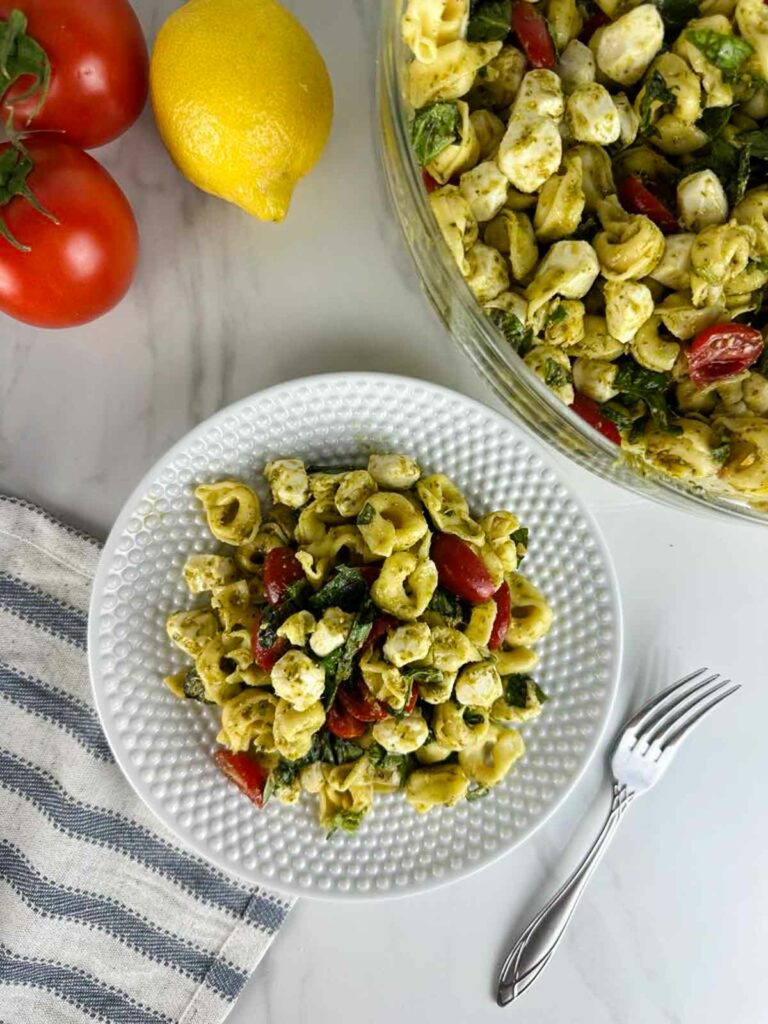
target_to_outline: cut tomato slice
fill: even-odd
[[[374,620],[369,633],[363,645],[362,650],[365,651],[376,643],[382,636],[386,635],[387,631],[398,626],[398,620],[391,616],[387,615],[380,615]]]
[[[620,180],[618,187],[618,195],[622,205],[627,212],[645,215],[651,220],[666,234],[672,234],[680,231],[680,226],[676,217],[658,197],[637,176],[629,175]]]
[[[276,642],[270,647],[263,646],[259,638],[259,630],[261,618],[258,614],[252,627],[251,642],[251,649],[254,662],[266,672],[270,672],[274,665],[286,650],[288,646],[287,640],[282,637],[277,638]]]
[[[482,603],[492,597],[496,588],[482,559],[466,542],[452,534],[440,533],[435,535],[432,541],[430,554],[437,568],[440,585],[461,599],[473,603]]]
[[[347,739],[353,739],[362,736],[365,732],[367,727],[365,722],[360,721],[336,703],[328,711],[325,723],[331,733],[340,738]]]
[[[556,64],[555,48],[545,19],[534,4],[523,0],[514,0],[512,7],[511,26],[531,67],[553,69]]]
[[[363,680],[359,679],[355,682],[342,685],[338,692],[337,698],[346,712],[361,722],[368,723],[382,720],[391,716],[388,708],[380,701],[371,694]]]
[[[218,749],[214,755],[214,760],[221,771],[231,781],[258,807],[263,806],[263,795],[269,773],[256,759],[244,752],[236,753],[223,749]]]
[[[285,546],[271,549],[265,557],[263,569],[263,577],[264,589],[268,602],[273,605],[280,604],[285,598],[288,588],[294,583],[305,578],[304,570],[290,547]]]
[[[439,183],[424,169],[422,172],[422,179],[426,190],[428,194],[431,193],[440,187]]]
[[[621,444],[621,437],[616,424],[601,415],[599,403],[576,391],[573,403],[570,407],[573,411],[617,446]]]
[[[762,334],[756,329],[744,324],[734,323],[718,324],[704,330],[696,336],[687,351],[689,375],[694,384],[699,387],[738,374],[754,363],[762,353],[765,344]]]

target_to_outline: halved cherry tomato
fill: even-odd
[[[418,697],[418,688],[415,683],[412,688],[411,694],[404,708],[405,714],[411,714],[415,708]]]
[[[367,728],[366,723],[357,719],[343,708],[334,703],[327,714],[325,723],[331,733],[342,739],[353,739],[363,735]]]
[[[618,195],[622,205],[627,212],[645,215],[651,220],[666,234],[672,234],[680,232],[680,226],[676,217],[653,192],[648,189],[638,176],[629,175],[622,178],[618,185]]]
[[[432,541],[430,554],[437,568],[440,585],[461,599],[474,603],[481,603],[493,596],[496,588],[484,563],[478,554],[463,540],[451,534],[441,533],[435,535]]]
[[[744,324],[734,323],[718,324],[704,330],[696,336],[687,351],[689,374],[695,385],[702,386],[738,374],[755,362],[763,351],[765,342],[759,330]]]
[[[523,0],[514,0],[512,7],[511,26],[521,45],[529,64],[534,68],[554,68],[556,63],[555,48],[545,19],[534,4]]]
[[[621,442],[621,437],[616,424],[601,415],[599,403],[576,391],[575,396],[570,408],[578,415],[612,442],[618,446]]]
[[[303,579],[305,574],[293,551],[290,547],[285,546],[272,549],[266,555],[263,568],[263,580],[265,592],[268,602],[273,605],[281,603],[284,599],[289,586],[293,583]]]
[[[259,640],[259,630],[261,618],[258,614],[252,627],[251,642],[251,649],[253,658],[257,665],[265,671],[269,673],[277,661],[287,649],[288,643],[284,637],[278,637],[275,643],[270,647],[264,647]]]
[[[381,565],[363,565],[355,567],[365,581],[369,588],[373,584],[380,574],[381,569]]]
[[[364,651],[375,644],[381,637],[385,635],[389,629],[394,628],[399,624],[398,620],[388,615],[381,615],[374,619],[369,633],[363,645],[362,650]]]
[[[214,760],[221,771],[258,807],[263,807],[263,795],[269,773],[259,762],[245,752],[236,753],[223,749],[218,749],[214,755]]]
[[[427,193],[431,193],[440,187],[439,183],[425,170],[422,173],[422,179]]]
[[[508,585],[505,581],[494,595],[497,611],[488,644],[489,649],[496,649],[500,647],[508,631],[511,614],[511,598]]]
[[[361,722],[369,723],[382,720],[390,716],[390,712],[384,704],[373,696],[362,679],[345,684],[338,691],[337,698],[345,711]]]

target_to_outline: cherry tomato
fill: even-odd
[[[680,231],[680,225],[673,213],[645,186],[639,177],[629,175],[620,180],[618,187],[618,195],[622,205],[627,212],[645,215],[651,220],[666,234],[673,234]]]
[[[343,708],[334,703],[327,713],[325,724],[331,732],[339,738],[348,739],[353,739],[363,735],[367,728],[366,723],[359,720],[353,716]]]
[[[689,374],[695,385],[700,386],[738,374],[755,362],[763,350],[765,341],[758,330],[747,325],[736,323],[717,324],[704,330],[696,336],[687,351]]]
[[[214,760],[221,771],[258,807],[263,807],[263,795],[269,773],[260,763],[251,756],[244,752],[236,753],[223,749],[218,749],[214,755]]]
[[[422,179],[427,193],[431,193],[440,187],[438,182],[425,170],[422,173]]]
[[[33,165],[26,182],[31,191],[50,216],[36,210],[27,198],[16,194],[0,211],[1,216],[15,240],[30,251],[23,251],[4,239],[0,239],[0,311],[38,327],[69,327],[83,324],[107,312],[124,296],[133,279],[138,257],[138,231],[130,205],[115,181],[101,165],[83,151],[58,140],[42,137],[29,139],[25,146]],[[7,160],[13,149],[7,145],[0,147],[0,160]]]
[[[362,650],[364,651],[375,644],[381,637],[385,635],[389,629],[394,628],[398,625],[398,620],[388,615],[381,615],[374,619],[369,633],[363,645]]]
[[[12,109],[14,127],[19,130],[64,132],[67,141],[86,149],[106,144],[120,135],[137,119],[146,102],[148,83],[148,55],[142,29],[128,0],[102,0],[87,2],[80,0],[0,0],[0,18],[7,19],[14,9],[21,10],[28,19],[27,33],[44,49],[51,66],[50,87],[42,107],[36,112],[40,96],[34,94],[14,104],[13,99],[26,91],[32,82],[31,76],[21,76],[5,94],[5,119]]]
[[[497,611],[488,644],[489,649],[496,649],[500,647],[505,637],[509,627],[511,614],[511,597],[508,585],[505,581],[494,595]]]
[[[365,581],[369,588],[378,577],[381,570],[381,565],[363,565],[355,567]]]
[[[573,403],[569,406],[573,411],[617,446],[621,444],[621,437],[616,425],[601,414],[599,405],[595,401],[576,391]]]
[[[390,712],[384,704],[373,696],[362,679],[358,679],[357,682],[345,684],[339,689],[337,698],[346,712],[361,722],[369,723],[382,720],[390,716]]]
[[[266,672],[270,672],[277,661],[287,649],[288,643],[284,637],[279,637],[271,647],[264,647],[259,640],[259,630],[261,617],[257,615],[252,628],[251,641],[251,649],[253,658],[256,664]]]
[[[523,0],[513,0],[512,9],[511,26],[517,37],[531,67],[553,69],[556,63],[555,48],[545,19],[534,4]]]
[[[305,574],[292,549],[286,546],[272,549],[266,555],[263,568],[263,580],[266,597],[270,604],[276,605],[282,602],[290,585],[305,578]]]
[[[439,533],[434,536],[431,546],[431,557],[437,568],[440,585],[461,599],[474,603],[481,603],[493,596],[496,588],[484,563],[478,554],[463,540],[451,534]]]

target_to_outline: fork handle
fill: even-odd
[[[506,1005],[526,991],[548,963],[560,940],[590,877],[605,851],[634,795],[624,786],[614,783],[611,808],[602,829],[587,854],[573,873],[553,897],[529,924],[509,953],[500,973],[497,1000],[500,1006]]]

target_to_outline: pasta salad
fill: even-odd
[[[402,20],[402,35],[413,56],[408,73],[412,146],[423,171],[431,209],[455,261],[479,303],[506,340],[558,398],[619,447],[640,470],[647,464],[669,476],[759,504],[768,498],[768,362],[762,309],[768,278],[768,7],[760,0],[662,0],[637,5],[628,0],[486,0],[408,0]]]
[[[196,487],[212,537],[223,546],[216,552],[190,554],[182,570],[189,590],[201,603],[170,614],[165,625],[170,640],[192,660],[188,667],[164,680],[176,697],[218,706],[222,720],[216,762],[258,807],[272,797],[293,804],[303,791],[318,795],[320,823],[328,831],[354,831],[373,806],[374,793],[401,790],[416,812],[480,798],[501,782],[525,750],[517,725],[538,716],[546,696],[530,674],[539,659],[533,647],[551,628],[552,612],[545,598],[519,571],[529,536],[512,513],[501,509],[473,519],[463,493],[444,474],[423,475],[417,463],[403,454],[374,454],[364,470],[341,467],[307,468],[301,460],[289,458],[268,462],[265,472],[274,505],[265,515],[256,491],[239,480],[224,480]]]

